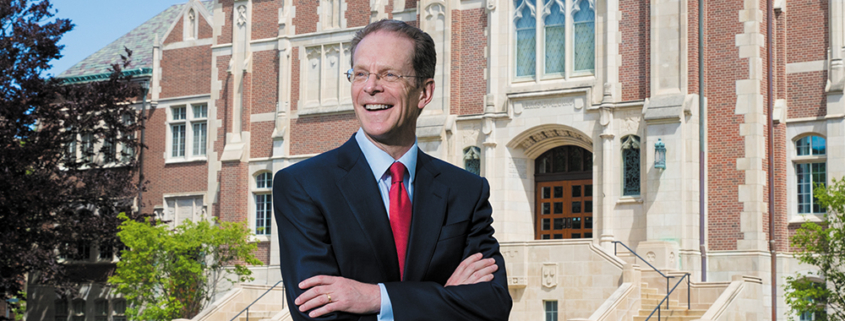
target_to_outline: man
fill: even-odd
[[[415,134],[417,118],[432,98],[435,84],[433,78],[436,59],[432,38],[420,30],[399,21],[383,20],[369,25],[357,33],[352,42],[352,68],[349,72],[354,110],[361,127],[344,145],[278,172],[274,178],[273,201],[280,239],[281,268],[290,310],[294,320],[323,319],[376,320],[507,320],[512,303],[508,291],[503,259],[493,233],[488,183],[484,179],[422,153],[417,147]]]

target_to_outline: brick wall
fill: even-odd
[[[347,9],[345,13],[345,17],[347,21],[347,27],[360,27],[369,24],[370,14],[369,0],[347,0]]]
[[[787,102],[788,114],[788,118],[821,117],[827,115],[826,104],[826,96],[824,92],[825,85],[827,81],[827,71],[815,71],[813,72],[793,73],[788,75],[787,80],[787,87],[788,97]]]
[[[316,31],[317,24],[319,21],[319,17],[317,8],[319,3],[319,0],[293,0],[294,6],[296,6],[296,15],[292,20],[292,24],[297,27],[295,29],[296,34],[302,34],[314,32]]]
[[[451,114],[462,115],[483,113],[484,103],[484,97],[487,91],[487,84],[484,78],[484,69],[488,66],[485,57],[485,49],[487,45],[487,38],[483,32],[487,25],[487,15],[484,8],[466,10],[452,10],[452,29],[451,86],[450,90],[451,96]],[[446,59],[444,56],[437,59]]]
[[[291,50],[291,67],[290,72],[291,76],[290,101],[290,106],[291,111],[297,110],[300,93],[300,66],[301,62],[298,56],[299,47],[293,47]]]
[[[739,134],[739,124],[744,123],[744,116],[735,114],[737,100],[736,93],[736,80],[747,78],[749,74],[747,60],[739,58],[738,49],[735,45],[735,36],[744,32],[742,23],[738,22],[738,11],[744,9],[742,2],[726,2],[706,7],[707,32],[708,31],[705,56],[708,105],[707,123],[708,139],[707,147],[708,169],[708,249],[713,250],[734,250],[738,247],[736,241],[743,237],[740,231],[740,216],[743,206],[738,199],[738,186],[746,181],[744,173],[736,169],[736,159],[744,157],[744,139]]]
[[[275,38],[278,34],[278,10],[281,6],[281,0],[252,0],[252,20],[251,24],[252,28],[251,33],[251,39],[255,40],[256,39]]]
[[[828,1],[804,1],[786,1],[788,16],[797,17],[786,24],[788,44],[786,56],[789,63],[817,61],[826,59],[826,52],[829,47],[829,18]],[[787,82],[788,100],[788,118],[817,117],[826,115],[826,98],[824,91],[827,78],[827,71],[815,71],[811,72],[789,74]]]
[[[687,31],[688,35],[688,56],[687,54],[688,68],[687,76],[688,82],[688,93],[699,93],[699,43],[698,31],[699,17],[699,12],[698,8],[699,4],[697,0],[689,0],[687,4],[688,8],[688,26]]]
[[[198,21],[198,39],[205,39],[212,38],[213,34],[213,30],[210,24],[206,21],[205,17],[199,17],[199,15],[197,19]]]
[[[202,94],[209,94],[211,90],[211,50],[210,46],[199,46],[194,47],[166,50],[162,51],[161,67],[162,71],[161,75],[161,90],[160,97],[163,98]]]
[[[258,247],[255,251],[254,254],[258,260],[262,261],[266,265],[270,265],[270,260],[271,242],[258,242]],[[275,237],[274,235],[270,237]]]
[[[359,124],[353,112],[329,115],[300,117],[292,122],[290,130],[290,154],[295,155],[319,153],[338,147],[350,138],[358,128]]]
[[[263,121],[261,122],[257,122],[251,123],[250,134],[250,158],[270,157],[272,156],[273,142],[271,136],[275,127],[275,121]]]
[[[233,35],[233,0],[218,0],[221,7],[224,15],[224,19],[222,19],[224,22],[222,26],[220,26],[221,30],[220,34],[217,39],[217,44],[227,44],[232,43]]]
[[[276,103],[278,99],[278,90],[279,56],[275,50],[269,50],[265,51],[252,52],[253,71],[250,75],[255,86],[252,91],[254,93],[252,101],[254,114],[261,113],[274,112],[276,109]]]
[[[219,210],[218,214],[221,222],[248,222],[248,212],[249,190],[248,185],[249,181],[248,166],[239,162],[223,162],[220,174],[220,187],[217,198],[219,201]]]
[[[650,96],[650,7],[649,1],[621,1],[620,6],[621,15],[620,30],[622,41],[620,45],[621,65],[619,72],[620,81],[622,88],[622,101],[641,100]]]
[[[225,145],[225,133],[231,130],[231,117],[230,112],[231,106],[231,99],[232,85],[234,81],[232,75],[226,72],[231,56],[219,56],[216,61],[218,72],[218,81],[222,81],[222,87],[219,93],[219,98],[214,102],[217,110],[217,119],[222,121],[223,127],[217,130],[217,137],[214,138],[214,149],[217,154],[221,156]],[[213,138],[209,137],[209,141]]]
[[[183,41],[183,31],[184,27],[183,25],[184,17],[180,17],[177,21],[174,27],[170,32],[163,44],[168,44],[176,42],[180,42]]]

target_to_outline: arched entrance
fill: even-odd
[[[593,228],[593,208],[592,153],[586,149],[575,145],[565,145],[548,150],[535,159],[535,239],[551,239],[592,238]]]

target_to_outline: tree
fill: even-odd
[[[845,179],[837,180],[833,178],[833,184],[828,187],[820,185],[815,188],[814,195],[820,205],[827,209],[824,221],[820,224],[809,222],[803,224],[791,239],[791,245],[797,249],[794,254],[799,262],[809,264],[818,268],[818,272],[800,273],[794,277],[787,277],[785,297],[787,303],[795,312],[815,314],[815,320],[845,320],[845,259],[845,202]]]
[[[178,318],[191,318],[198,314],[211,300],[219,283],[224,280],[232,283],[251,281],[251,272],[244,264],[263,264],[252,254],[258,245],[247,241],[251,233],[245,223],[224,222],[220,225],[207,221],[194,222],[187,220],[173,229],[167,225],[146,218],[144,222],[127,219],[124,214],[118,235],[128,249],[123,251],[115,274],[108,281],[129,302],[126,314],[130,320],[170,320]]]
[[[0,0],[0,240],[0,300],[20,296],[28,275],[35,282],[56,286],[60,289],[71,289],[73,285],[60,258],[77,256],[80,244],[108,244],[114,239],[118,223],[117,213],[128,212],[132,215],[132,197],[137,194],[136,161],[132,156],[141,147],[134,136],[139,129],[138,114],[134,106],[128,103],[139,96],[140,90],[129,77],[122,77],[122,70],[129,65],[130,51],[121,63],[113,65],[111,77],[106,81],[76,85],[66,85],[51,76],[42,76],[50,67],[50,61],[60,58],[62,46],[57,44],[63,34],[73,29],[68,19],[54,19],[49,1]],[[108,154],[120,155],[121,161],[110,158]]]

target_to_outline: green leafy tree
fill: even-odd
[[[245,264],[263,264],[252,254],[258,245],[247,241],[251,233],[244,223],[224,222],[220,224],[203,220],[199,222],[185,221],[174,229],[146,218],[144,222],[132,220],[121,214],[120,218],[124,220],[119,227],[118,237],[128,249],[123,250],[115,274],[109,278],[109,284],[115,287],[116,291],[124,296],[128,304],[126,315],[131,320],[170,320],[178,318],[191,318],[198,314],[211,300],[219,283],[225,281],[233,283],[251,281],[251,272]]]
[[[827,209],[824,221],[820,224],[809,222],[803,224],[791,239],[791,245],[797,249],[794,255],[800,262],[812,265],[818,268],[818,272],[800,273],[794,277],[787,277],[785,296],[786,302],[793,310],[800,314],[806,313],[815,314],[815,320],[845,320],[845,260],[845,211],[845,179],[837,180],[833,178],[833,184],[828,187],[820,185],[815,188],[814,194],[819,204]]]

